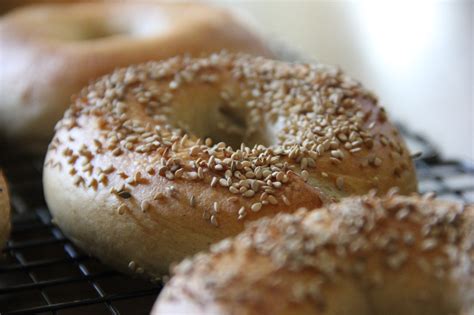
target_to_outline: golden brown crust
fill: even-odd
[[[256,34],[244,26],[237,16],[223,9],[199,4],[178,4],[141,1],[125,1],[117,3],[83,3],[56,5],[52,4],[21,8],[6,15],[0,20],[0,41],[2,62],[0,68],[0,130],[9,136],[33,146],[46,146],[52,136],[54,124],[59,120],[70,101],[70,97],[91,81],[117,68],[131,64],[166,58],[179,54],[199,55],[221,50],[238,51],[270,56],[271,54]]]
[[[59,124],[47,156],[44,171],[44,183],[46,199],[56,221],[66,234],[91,253],[122,270],[130,263],[133,270],[156,276],[166,271],[170,263],[207,248],[209,244],[242,231],[245,222],[281,212],[292,212],[302,206],[314,208],[348,195],[366,193],[375,187],[383,194],[394,186],[404,193],[416,191],[416,179],[410,156],[402,141],[371,95],[341,72],[327,66],[291,64],[243,55],[222,53],[203,58],[176,57],[166,61],[135,66],[119,70],[83,90]],[[210,138],[203,140],[200,136],[214,137],[215,145]],[[236,147],[227,146],[222,140],[228,141]]]
[[[72,3],[83,2],[88,1],[86,0],[4,0],[0,2],[0,14],[4,14],[10,11],[11,10],[24,6],[33,5],[43,4],[48,3],[46,4],[61,3]],[[93,0],[89,0],[90,1],[95,1]]]
[[[343,314],[414,314],[421,315],[472,314],[474,302],[474,207],[418,197],[386,197],[381,199],[365,196],[345,199],[338,204],[312,211],[302,210],[295,214],[280,214],[273,218],[265,218],[249,226],[243,233],[212,246],[210,253],[197,255],[180,263],[174,270],[174,276],[163,290],[154,308],[153,315],[176,314],[296,314],[316,315]]]
[[[26,6],[39,5],[50,4],[48,5],[55,4],[66,4],[98,2],[120,3],[123,2],[138,2],[142,3],[157,2],[164,2],[161,0],[2,0],[0,3],[0,14],[4,14],[14,9]]]
[[[10,203],[8,189],[5,179],[1,170],[0,171],[0,248],[2,248],[5,244],[8,239],[10,232],[11,227],[10,216]]]

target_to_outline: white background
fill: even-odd
[[[474,1],[466,0],[436,0],[428,1],[388,0],[366,1],[362,0],[316,1],[229,1],[214,1],[242,10],[254,18],[265,32],[279,37],[319,61],[339,65],[378,94],[382,104],[387,108],[393,118],[404,123],[412,129],[422,133],[435,143],[446,158],[462,158],[474,161],[473,100],[473,75],[474,71],[473,58],[474,33],[473,29]]]

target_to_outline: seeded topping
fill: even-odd
[[[356,281],[381,288],[391,286],[387,278],[393,279],[394,272],[402,274],[407,272],[414,278],[426,275],[447,283],[457,283],[474,278],[474,207],[417,197],[389,196],[383,199],[365,196],[356,198],[349,198],[325,208],[309,211],[302,209],[293,214],[280,213],[273,218],[266,218],[250,223],[246,230],[233,239],[227,239],[211,246],[210,254],[200,254],[181,263],[173,270],[175,276],[170,283],[174,293],[186,291],[209,298],[208,290],[212,296],[238,299],[238,294],[245,294],[246,288],[267,287],[294,295],[291,300],[302,301],[309,298],[319,299],[326,283],[337,284],[339,280],[355,277]],[[194,281],[199,284],[197,288],[186,287]],[[228,265],[231,260],[235,265],[229,269]],[[298,277],[299,272],[304,273],[304,277]],[[289,274],[288,278],[277,279]]]
[[[297,195],[286,192],[287,187],[298,178],[311,186],[318,187],[318,181],[331,181],[320,192],[327,195],[327,200],[335,200],[352,193],[354,189],[342,175],[349,168],[365,168],[373,177],[369,180],[373,188],[384,184],[383,180],[391,182],[412,171],[408,154],[391,126],[380,128],[375,127],[385,122],[384,114],[375,97],[358,83],[336,68],[324,65],[292,64],[244,55],[234,55],[223,52],[204,58],[177,57],[161,62],[151,62],[118,70],[100,79],[81,92],[56,128],[57,133],[49,149],[62,155],[67,162],[66,171],[73,176],[74,186],[97,190],[112,183],[122,185],[109,190],[120,199],[134,198],[134,192],[157,176],[168,182],[201,182],[215,190],[226,191],[237,198],[235,208],[236,218],[240,219],[271,206],[292,204]],[[141,196],[138,204],[144,213],[157,202],[164,202],[169,198],[176,198],[179,191],[155,191],[151,196]],[[207,208],[202,215],[214,226],[218,226],[219,211]],[[377,169],[391,164],[393,175],[382,180],[375,176]],[[191,208],[200,208],[200,199],[184,191],[184,199]],[[83,129],[91,130],[92,138],[79,141],[76,133]],[[390,154],[390,161],[378,155],[376,148],[383,145]],[[53,156],[45,162],[47,167],[63,166]],[[134,169],[123,168],[122,160],[133,161]],[[243,205],[246,210],[238,214]],[[72,146],[70,139],[74,137],[75,141]]]

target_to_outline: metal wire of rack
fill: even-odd
[[[52,222],[43,197],[41,178],[42,160],[17,151],[6,144],[1,144],[0,167],[4,169],[10,185],[13,212],[11,237],[3,251],[3,256],[0,262],[0,315],[27,314],[148,314],[157,295],[161,289],[161,285],[152,283],[122,275],[112,270],[94,258],[85,254],[73,245]]]
[[[5,257],[0,263],[0,313],[6,315],[25,314],[148,314],[155,299],[161,288],[161,284],[153,284],[117,273],[75,247],[52,222],[43,197],[41,178],[42,161],[19,152],[5,144],[0,155],[0,166],[4,168],[10,183],[13,209],[13,227],[11,237],[3,251]],[[442,198],[464,202],[474,203],[474,165],[466,163],[441,160],[434,147],[421,137],[410,133],[405,127],[399,126],[412,151],[422,151],[423,155],[416,163],[421,192],[434,191]]]

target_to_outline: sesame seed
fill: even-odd
[[[113,165],[111,165],[107,166],[104,170],[103,168],[103,172],[106,174],[109,174],[116,170]]]
[[[262,206],[262,203],[258,202],[253,204],[252,203],[251,209],[253,212],[257,212],[261,210]]]
[[[272,195],[269,195],[268,197],[268,201],[272,204],[274,205],[278,204],[278,200]]]
[[[378,157],[375,157],[373,161],[373,165],[377,167],[381,165],[382,164],[382,160]]]
[[[198,178],[198,176],[197,172],[188,172],[187,174],[189,179],[194,180]]]
[[[128,268],[132,271],[134,272],[136,270],[137,266],[135,262],[134,261],[130,261],[128,265]]]
[[[144,212],[148,211],[150,207],[150,205],[149,201],[145,200],[143,202],[142,200],[141,206],[141,210]]]
[[[124,204],[120,205],[117,209],[117,213],[120,215],[123,215],[128,209],[129,208],[125,205]]]
[[[248,190],[244,192],[243,195],[245,197],[249,198],[254,196],[255,194],[256,193],[252,190]]]
[[[217,227],[218,225],[218,223],[216,215],[211,215],[211,218],[210,219],[212,224]]]
[[[240,220],[244,218],[247,214],[247,212],[245,208],[246,207],[241,207],[238,212],[238,220]]]
[[[272,182],[273,187],[277,188],[277,189],[282,187],[282,183],[278,181],[274,182]]]
[[[424,251],[428,251],[434,249],[438,244],[437,240],[435,239],[426,239],[422,241],[421,245],[421,249]]]
[[[190,206],[194,208],[196,205],[196,199],[194,195],[191,195],[189,200]]]
[[[239,189],[235,188],[237,187],[231,186],[230,185],[229,190],[230,192],[234,194],[238,194],[239,193]]]
[[[162,192],[158,192],[154,195],[153,199],[156,200],[161,200],[166,198],[165,194],[162,193]]]
[[[304,170],[303,170],[301,174],[303,179],[305,182],[309,179],[309,175],[308,171]]]
[[[146,172],[151,175],[154,175],[155,173],[155,171],[153,167],[152,166],[148,166],[146,169]]]
[[[336,150],[332,150],[331,152],[331,156],[338,159],[343,159],[344,157],[344,155],[342,151],[338,149]]]

